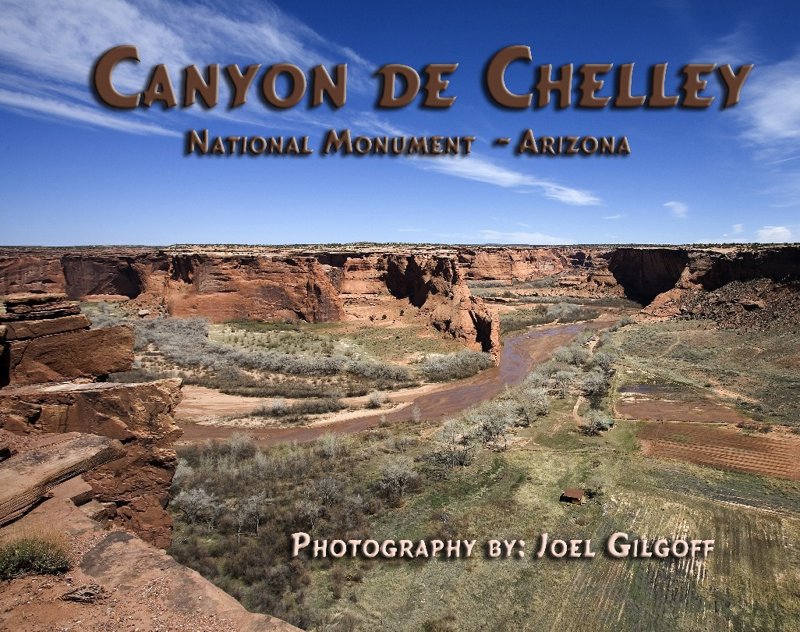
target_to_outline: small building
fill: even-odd
[[[584,504],[586,499],[584,490],[577,488],[567,488],[562,491],[559,501],[574,504]]]

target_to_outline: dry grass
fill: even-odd
[[[58,574],[69,570],[71,564],[68,541],[62,533],[53,529],[39,528],[40,529],[21,531],[13,535],[0,546],[0,580],[6,580],[26,575]]]

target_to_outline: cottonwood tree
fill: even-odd
[[[184,514],[186,519],[190,524],[205,523],[208,531],[213,530],[217,520],[223,511],[223,507],[215,495],[207,493],[203,488],[193,488],[188,490],[182,490],[175,498],[172,502],[175,507]]]
[[[377,483],[378,488],[382,494],[390,500],[396,503],[400,501],[405,494],[411,484],[417,480],[418,475],[409,459],[397,459],[386,464],[381,470],[380,477]]]
[[[520,391],[516,398],[521,408],[522,417],[525,425],[529,425],[538,417],[546,415],[549,411],[549,397],[546,389],[541,387],[529,388]]]
[[[513,400],[507,399],[478,406],[467,414],[467,420],[474,425],[478,436],[484,444],[496,442],[501,438],[503,439],[503,449],[507,448],[508,429],[517,423],[519,416],[515,409],[516,405]]]
[[[228,502],[228,507],[237,525],[237,544],[241,543],[241,536],[248,524],[252,524],[256,535],[258,535],[264,505],[268,500],[265,493],[260,493],[241,498],[237,498]]]
[[[474,448],[474,436],[462,421],[450,420],[444,424],[439,433],[438,437],[443,446],[445,462],[448,467],[452,468],[458,465],[466,466],[469,462],[471,458],[471,453]]]
[[[555,386],[556,393],[559,399],[565,399],[569,392],[569,389],[576,377],[576,373],[573,371],[563,371],[557,371],[554,376]]]

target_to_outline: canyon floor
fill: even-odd
[[[365,247],[192,248],[24,252],[14,261],[0,259],[0,280],[7,288],[60,289],[76,297],[96,329],[133,330],[135,365],[92,387],[99,390],[156,379],[181,378],[183,398],[171,413],[182,431],[166,507],[175,525],[167,557],[152,557],[158,567],[192,582],[187,591],[228,602],[198,581],[205,577],[252,612],[270,614],[263,627],[289,624],[312,630],[627,630],[794,631],[800,618],[800,337],[797,246],[752,248],[557,248]],[[14,579],[0,587],[0,620],[21,629],[81,629],[81,621],[103,630],[102,610],[139,630],[191,629],[203,623],[158,615],[182,607],[176,591],[144,592],[140,601],[116,602],[135,578],[93,567],[89,560],[67,577]],[[489,560],[481,552],[460,560],[320,559],[290,556],[288,535],[300,530],[322,539],[511,539],[528,541],[525,557]],[[600,553],[606,538],[617,530],[643,538],[714,539],[715,549],[707,558],[615,559]],[[543,532],[559,538],[591,539],[598,554],[594,559],[535,559],[530,549]],[[59,595],[77,580],[107,582],[110,596],[95,606],[62,603]],[[125,524],[88,521],[76,518],[90,548],[115,546]],[[560,502],[563,490],[577,487],[586,494],[583,505]],[[41,617],[43,601],[64,616]],[[220,611],[212,605],[203,614],[211,625]],[[25,516],[33,521],[55,497]]]

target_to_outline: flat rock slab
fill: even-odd
[[[62,302],[67,300],[66,294],[60,293],[31,293],[26,293],[6,294],[0,301],[7,307],[11,307],[19,305],[37,305],[48,304],[56,302]]]
[[[134,331],[125,325],[96,330],[79,330],[31,339],[6,342],[0,369],[0,386],[30,384],[62,381],[85,377],[90,378],[131,369],[133,358]]]
[[[14,322],[9,322],[4,325],[6,341],[21,340],[85,329],[89,329],[91,324],[87,317],[81,314],[57,318],[34,320],[22,320]]]
[[[118,441],[100,436],[71,433],[48,438],[47,444],[14,456],[0,464],[0,525],[7,524],[22,515],[45,496],[51,488],[66,480],[123,455],[125,450]]]
[[[37,431],[48,433],[80,432],[101,435],[125,441],[132,439],[164,439],[170,442],[180,434],[180,428],[173,423],[172,414],[181,397],[179,378],[142,383],[91,382],[87,383],[68,382],[10,387],[0,390],[0,427],[18,433]]]
[[[166,609],[184,615],[217,615],[235,624],[237,629],[243,632],[270,631],[296,632],[296,627],[269,615],[249,613],[231,596],[216,587],[193,570],[181,565],[165,553],[124,532],[112,532],[85,554],[80,564],[81,571],[109,590],[126,591],[134,593],[157,589],[157,597]],[[169,578],[167,583],[160,582],[164,578]]]
[[[40,632],[44,630],[108,630],[245,632],[298,632],[297,628],[269,615],[250,613],[233,598],[194,571],[179,564],[168,555],[126,532],[108,531],[88,517],[65,496],[54,490],[54,497],[41,503],[12,526],[0,529],[0,542],[8,541],[14,534],[54,529],[64,534],[73,546],[75,564],[68,574],[59,576],[17,578],[4,583],[0,592],[0,629],[18,632]]]

